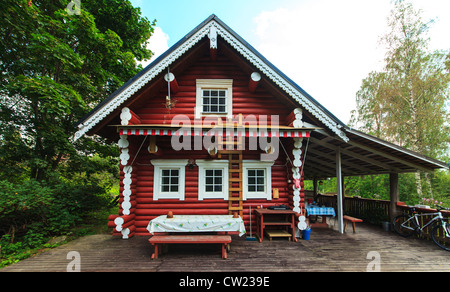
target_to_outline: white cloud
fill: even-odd
[[[255,46],[264,56],[326,108],[346,124],[350,118],[350,111],[355,108],[355,95],[360,86],[362,79],[366,77],[370,71],[379,70],[384,56],[378,45],[378,39],[386,30],[386,18],[389,14],[390,8],[388,0],[378,1],[347,0],[341,1],[328,0],[320,1],[308,0],[294,7],[284,8],[263,12],[255,18],[257,40]]]
[[[152,62],[162,54],[169,48],[168,41],[169,43],[169,36],[165,33],[163,31],[160,27],[156,27],[155,26],[153,35],[150,37],[149,42],[147,46],[147,48],[151,50],[154,54],[150,60],[141,62],[141,63],[144,68],[149,64]]]

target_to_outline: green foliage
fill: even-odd
[[[75,124],[95,106],[140,71],[141,67],[137,62],[151,57],[152,52],[146,48],[155,23],[142,17],[138,8],[134,8],[129,0],[82,0],[81,15],[70,15],[65,9],[71,0],[0,0],[0,165],[0,226],[1,260],[7,264],[30,255],[25,251],[41,247],[51,237],[63,234],[73,234],[74,230],[86,232],[93,213],[102,214],[109,207],[112,196],[111,191],[118,178],[118,148],[101,137],[83,138],[72,144],[71,139],[76,130]]]
[[[433,21],[423,21],[421,10],[415,10],[411,3],[404,1],[396,1],[388,21],[389,30],[381,39],[381,43],[386,46],[385,68],[379,72],[371,72],[368,77],[363,80],[361,87],[356,96],[357,108],[352,114],[351,126],[356,127],[367,133],[433,158],[448,161],[450,138],[450,114],[448,104],[450,96],[450,83],[449,50],[430,52],[428,48],[429,39],[428,34]],[[400,193],[404,201],[416,204],[424,197],[430,198],[445,193],[449,185],[442,186],[440,180],[435,178],[444,176],[433,174],[429,174],[418,171],[414,177],[405,174],[400,184]]]

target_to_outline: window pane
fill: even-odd
[[[226,112],[226,110],[225,106],[219,106],[219,112],[222,113]]]
[[[217,98],[211,98],[211,103],[210,101],[211,105],[217,105],[219,101],[219,99]]]
[[[260,176],[264,176],[264,170],[257,170],[257,175]]]
[[[250,177],[251,176],[255,176],[256,172],[255,170],[248,170],[248,176]]]
[[[255,177],[248,177],[248,184],[250,184],[254,185],[256,182],[256,181]]]
[[[218,106],[211,106],[210,108],[210,112],[214,112],[212,113],[217,112],[218,112]]]
[[[222,177],[215,177],[214,180],[214,184],[217,185],[221,185],[222,183]]]
[[[221,185],[217,185],[214,187],[214,191],[217,192],[222,192],[222,186]]]
[[[210,95],[210,91],[208,90],[203,90],[203,97],[209,97]]]
[[[171,177],[171,184],[173,185],[174,184],[178,184],[178,177]]]
[[[214,188],[212,185],[206,185],[205,190],[207,192],[213,192]]]
[[[210,107],[208,106],[203,106],[203,112],[210,112]]]
[[[213,176],[214,174],[214,170],[206,170],[206,176]]]
[[[177,169],[173,170],[171,170],[171,176],[177,176],[178,178],[179,174],[179,170]]]
[[[206,184],[211,185],[214,183],[214,178],[212,177],[206,177]]]
[[[172,189],[169,191],[174,192],[178,192],[178,185],[173,185],[169,188]]]
[[[218,91],[216,90],[211,90],[211,96],[216,97],[218,96]]]
[[[225,105],[226,103],[226,99],[224,98],[219,98],[219,104],[221,105]]]
[[[226,91],[224,90],[220,90],[219,93],[220,98],[221,97],[225,97],[226,95]]]
[[[162,188],[162,192],[169,192],[169,186],[167,185],[163,185]]]
[[[162,170],[162,176],[165,177],[170,176],[170,170]]]
[[[265,190],[264,185],[258,185],[257,187],[257,191],[260,192],[264,192]]]
[[[248,185],[248,191],[251,192],[255,192],[256,188],[254,185]]]

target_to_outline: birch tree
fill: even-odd
[[[352,123],[366,132],[428,156],[435,158],[443,156],[448,149],[448,143],[450,142],[449,113],[448,109],[450,77],[448,63],[449,50],[429,52],[428,46],[429,42],[428,33],[433,21],[426,22],[422,19],[420,10],[416,11],[411,4],[403,1],[397,1],[388,20],[389,30],[381,39],[381,43],[386,46],[385,69],[381,72],[372,72],[362,83],[361,89],[357,93],[357,109],[353,113]],[[416,181],[418,196],[422,196],[421,172],[416,172]],[[429,183],[428,174],[423,174]]]

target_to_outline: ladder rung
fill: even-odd
[[[242,182],[242,179],[240,178],[229,178],[229,182]]]
[[[232,211],[239,211],[243,210],[243,207],[229,207],[229,209],[227,210]]]
[[[238,197],[229,197],[228,200],[231,201],[242,201],[242,198]]]
[[[220,150],[220,154],[241,154],[241,151],[237,150]]]
[[[238,145],[239,142],[237,141],[224,141],[220,144],[225,145]]]
[[[233,192],[242,192],[242,188],[229,188],[228,191]]]

